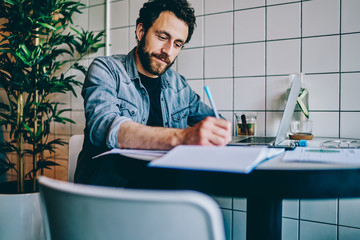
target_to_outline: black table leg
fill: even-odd
[[[247,205],[246,240],[280,240],[282,231],[282,199],[278,199],[260,198],[251,197],[247,199]]]

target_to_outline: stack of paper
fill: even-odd
[[[293,151],[287,151],[282,161],[295,162],[293,161],[302,162],[311,162],[321,163],[344,164],[353,164],[360,165],[360,149],[330,149],[308,148],[297,148]]]
[[[245,147],[233,146],[217,147],[195,146],[187,146],[183,145],[175,148],[162,157],[155,160],[149,163],[149,166],[154,167],[174,168],[213,171],[219,171],[241,173],[249,173],[260,163],[265,160],[275,156],[283,152],[285,150],[278,148],[256,147]]]

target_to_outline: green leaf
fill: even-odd
[[[23,51],[24,52],[27,59],[29,59],[31,55],[31,53],[24,44],[21,44],[20,47]]]
[[[52,30],[56,31],[56,28],[50,25],[50,24],[39,22],[36,23],[46,28],[52,29]]]
[[[15,1],[9,0],[4,0],[4,2],[9,4],[12,5],[17,5],[13,2]]]
[[[79,36],[81,34],[80,31],[79,31],[73,27],[70,27],[70,29],[77,33]]]
[[[31,138],[34,138],[34,134],[30,127],[25,123],[23,121],[23,125],[24,127],[30,135]]]
[[[31,63],[27,61],[27,59],[18,52],[17,51],[15,55],[19,58],[20,58],[23,63],[29,66],[33,66],[32,65]]]

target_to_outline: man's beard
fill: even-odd
[[[168,54],[162,53],[158,54],[154,53],[150,53],[145,50],[145,41],[146,35],[139,41],[139,46],[137,50],[138,55],[143,68],[148,72],[151,74],[159,76],[163,74],[165,72],[173,65],[174,61],[172,63],[171,61],[167,55]],[[150,58],[154,57],[161,60],[166,63],[166,66],[159,64],[152,59]]]

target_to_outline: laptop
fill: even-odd
[[[299,75],[294,75],[293,80],[290,91],[280,124],[278,130],[276,137],[272,137],[264,136],[266,137],[256,136],[251,136],[241,135],[233,137],[232,141],[227,145],[232,146],[238,146],[261,145],[266,145],[272,147],[278,147],[292,149],[296,147],[294,141],[286,139],[287,133],[289,129],[291,120],[292,120],[292,116],[294,112],[297,100],[299,94],[301,89],[301,81]]]

